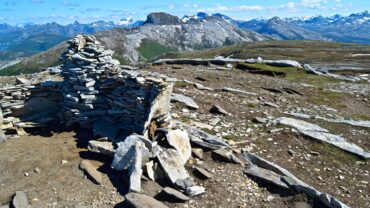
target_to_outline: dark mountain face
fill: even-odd
[[[239,27],[261,33],[270,35],[277,38],[285,40],[328,40],[340,42],[365,43],[370,43],[370,36],[368,35],[370,31],[370,15],[368,11],[347,16],[336,15],[329,17],[318,16],[309,18],[287,18],[283,19],[277,18],[273,18],[269,20],[261,19],[254,19],[249,21],[245,21],[238,24]]]
[[[160,12],[158,13],[152,13],[148,15],[147,20],[143,23],[146,24],[163,25],[173,25],[180,24],[182,23],[180,19],[176,16],[171,15],[166,13]]]
[[[283,20],[278,17],[274,17],[265,23],[261,28],[256,31],[259,33],[269,35],[275,38],[285,40],[323,40],[327,42],[328,38],[326,38],[322,35],[305,29],[296,25],[291,24],[283,21]]]

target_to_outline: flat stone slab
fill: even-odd
[[[288,189],[289,189],[289,186],[282,180],[282,176],[272,171],[261,168],[255,165],[251,165],[245,169],[244,173],[250,176],[255,177],[259,179],[261,179],[265,181],[281,188]]]
[[[198,109],[199,107],[197,103],[191,98],[187,96],[180,94],[172,93],[171,100],[173,102],[179,102],[184,104],[188,107],[194,109]]]
[[[224,91],[233,93],[237,93],[246,95],[257,96],[257,94],[252,92],[249,92],[241,90],[228,87],[224,87],[223,90]]]
[[[370,152],[367,152],[363,149],[355,144],[349,142],[344,138],[340,136],[324,132],[305,131],[301,130],[302,131],[298,131],[303,134],[303,135],[316,140],[327,143],[339,148],[348,152],[359,156],[366,159],[370,159]]]
[[[209,147],[211,149],[219,149],[223,147],[231,148],[230,147],[222,138],[209,134],[201,130],[188,125],[178,121],[173,124],[188,132],[189,135],[192,143],[195,143],[201,146]],[[201,143],[203,142],[204,144]]]
[[[86,160],[82,160],[80,164],[80,169],[84,170],[94,181],[96,183],[100,185],[102,184],[102,174],[98,171],[97,170],[90,161]]]
[[[319,192],[313,187],[305,183],[296,177],[291,173],[287,170],[272,162],[266,160],[254,154],[250,153],[244,153],[243,158],[251,163],[245,170],[245,174],[253,176],[282,187],[283,188],[288,188],[299,192],[304,193],[311,197],[321,201],[329,207],[338,208],[349,208],[349,207],[334,197],[328,194]]]
[[[281,117],[274,120],[278,124],[280,124],[288,126],[295,128],[300,131],[300,130],[307,131],[314,131],[323,132],[327,132],[329,131],[315,124],[309,123],[305,121],[299,120],[292,118],[285,117]]]
[[[183,164],[183,162],[178,152],[174,149],[165,149],[158,155],[158,159],[161,166],[162,167],[165,174],[172,183],[175,184],[177,180],[185,180],[190,177]]]
[[[167,208],[169,207],[154,198],[144,194],[134,193],[128,193],[130,194],[126,194],[125,197],[126,200],[132,207],[137,208]]]
[[[89,151],[95,152],[96,153],[100,153],[107,156],[114,157],[115,151],[112,142],[106,141],[100,141],[90,140],[88,146]]]
[[[185,195],[181,192],[169,187],[167,187],[163,189],[162,193],[164,193],[166,197],[168,197],[171,201],[175,201],[184,202],[190,200],[190,198],[189,197]]]

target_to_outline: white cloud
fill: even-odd
[[[248,11],[260,11],[264,9],[262,6],[258,5],[243,5],[235,6],[227,7],[229,6],[216,5],[216,6],[200,9],[199,9],[200,11],[209,12],[225,12]]]

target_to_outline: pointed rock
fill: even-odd
[[[191,146],[189,137],[187,132],[177,129],[170,131],[167,135],[167,140],[169,144],[177,150],[183,162],[183,165],[185,165],[188,160],[191,156]]]

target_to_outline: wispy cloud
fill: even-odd
[[[3,5],[8,6],[16,6],[18,2],[16,1],[7,1],[3,3],[5,4]]]
[[[29,0],[30,3],[37,4],[43,3],[43,0]]]
[[[69,7],[79,7],[80,5],[76,3],[74,3],[69,0],[64,0],[63,3],[64,6]]]

